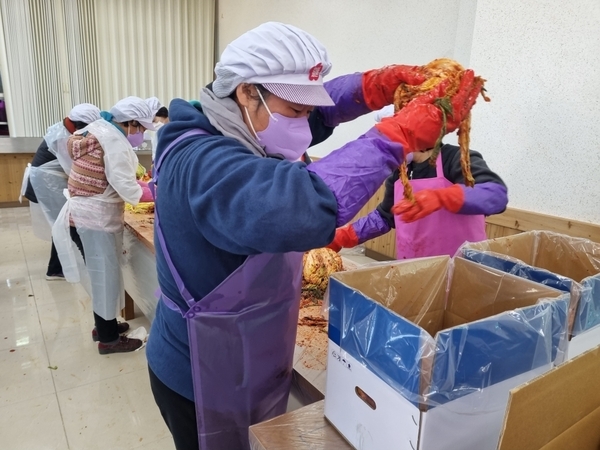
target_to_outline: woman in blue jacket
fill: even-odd
[[[325,84],[322,79],[332,69],[326,50],[313,36],[292,26],[269,22],[249,31],[228,45],[215,69],[216,81],[200,93],[201,110],[178,98],[169,105],[169,122],[160,133],[154,171],[156,186],[155,244],[161,294],[147,349],[153,394],[179,449],[248,449],[248,426],[285,412],[290,383],[299,304],[302,252],[327,245],[333,240],[336,227],[346,224],[409,153],[432,147],[440,133],[442,118],[434,100],[445,95],[446,83],[324,158],[308,166],[299,160],[308,147],[326,139],[337,125],[392,103],[394,90],[401,83],[419,84],[424,81],[418,67],[397,66],[339,77]],[[448,121],[448,132],[453,131],[472,106],[482,86],[468,70],[456,95],[451,99],[455,113]]]

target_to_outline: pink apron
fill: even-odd
[[[466,241],[475,242],[487,239],[485,231],[485,217],[481,215],[465,215],[452,213],[443,208],[426,217],[411,223],[404,223],[399,216],[395,216],[397,259],[407,259],[421,257],[445,255],[454,256],[459,247]],[[453,184],[444,177],[441,153],[436,160],[436,177],[413,180],[410,181],[414,193],[427,189],[437,189],[449,187]],[[395,204],[403,198],[403,186],[401,180],[397,180],[394,187],[394,196]]]
[[[262,254],[251,256],[213,291],[199,300],[194,299],[186,288],[169,255],[160,225],[159,214],[155,209],[155,231],[164,256],[180,292],[189,307],[184,310],[162,293],[161,298],[169,308],[181,313],[187,323],[198,431],[199,448],[203,450],[249,449],[248,426],[272,418],[285,412],[291,383],[292,368],[300,301],[302,253]],[[207,133],[202,130],[193,130],[177,138],[162,154],[154,169],[156,182],[164,157],[182,138]]]

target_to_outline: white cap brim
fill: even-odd
[[[312,106],[334,106],[335,104],[322,84],[305,85],[276,83],[263,83],[262,86],[276,96],[293,103]]]
[[[136,119],[132,119],[137,121],[138,122],[148,130],[153,131],[155,131],[155,127],[153,123],[154,122],[149,122],[144,120]]]

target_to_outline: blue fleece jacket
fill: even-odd
[[[174,99],[169,106],[170,122],[159,132],[157,160],[171,142],[187,131],[199,128],[206,130],[210,135],[192,136],[177,144],[163,162],[158,183],[156,208],[160,215],[161,226],[169,253],[186,287],[196,300],[200,300],[215,288],[244,262],[247,256],[262,253],[300,252],[325,246],[332,241],[336,227],[337,203],[333,193],[318,176],[306,170],[305,163],[258,157],[236,140],[222,136],[198,109],[181,99]],[[179,313],[171,310],[161,301],[158,305],[147,348],[147,358],[151,369],[164,384],[187,399],[194,400],[186,323]],[[155,235],[155,247],[159,285],[163,293],[187,310],[171,275],[158,241]],[[309,119],[314,145],[327,138],[334,129],[325,125],[325,118],[319,109],[315,109]]]

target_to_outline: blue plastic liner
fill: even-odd
[[[566,338],[569,295],[552,288],[459,258],[455,261],[447,260],[447,271],[442,273],[433,267],[440,263],[440,258],[422,258],[414,274],[406,273],[411,261],[394,262],[360,270],[333,275],[330,282],[329,301],[329,339],[416,405],[435,407],[544,365],[562,361]],[[389,309],[383,303],[398,311],[402,311],[406,302],[413,311],[420,301],[423,307],[417,315],[409,319]],[[507,310],[505,306],[515,302],[520,294],[529,305]],[[428,260],[432,261],[432,268],[439,280],[432,279],[422,265]],[[479,315],[478,320],[469,321],[458,316],[461,307],[466,315]],[[419,279],[417,272],[426,282],[415,293],[414,285]],[[423,323],[436,332],[435,337],[416,323]],[[412,293],[403,298],[406,283],[411,283]],[[473,298],[459,297],[473,287]],[[442,303],[431,301],[441,294],[446,298]],[[444,326],[455,321],[456,326]],[[457,263],[461,271],[455,271]],[[493,312],[485,317],[485,311]],[[438,320],[438,326],[430,325]]]
[[[530,280],[553,287],[562,291],[571,293],[574,311],[570,333],[576,336],[600,324],[600,244],[589,240],[545,231],[533,231],[517,235],[475,243],[466,243],[456,254],[472,261]],[[529,249],[530,254],[523,256],[524,248]]]

